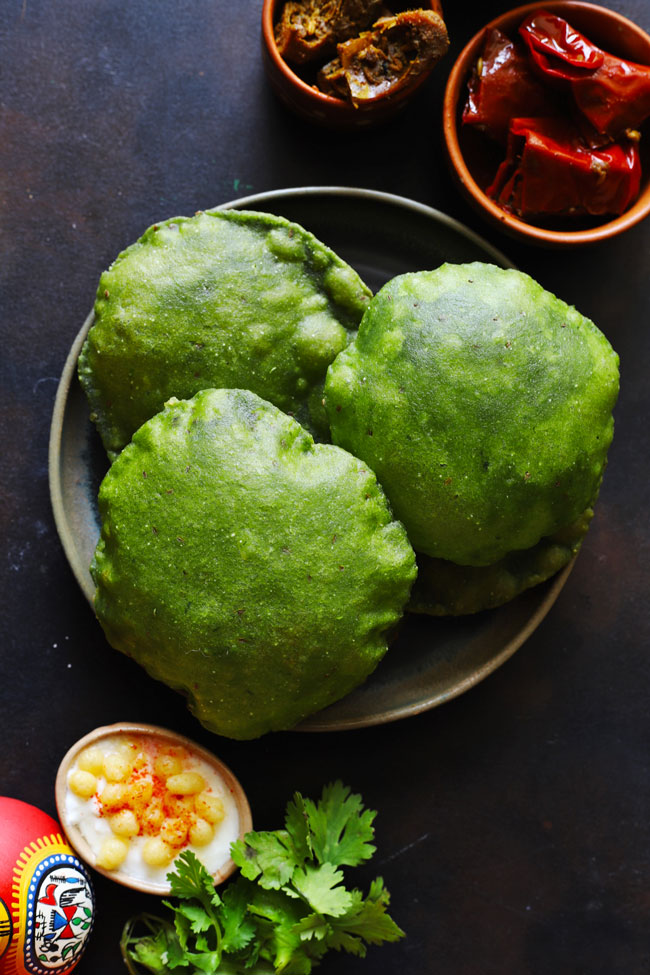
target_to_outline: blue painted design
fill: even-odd
[[[26,971],[32,975],[54,975],[67,972],[80,956],[91,932],[94,919],[94,896],[90,879],[85,868],[74,854],[63,854],[44,858],[34,869],[29,888],[28,905],[23,965]]]

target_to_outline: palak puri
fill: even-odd
[[[189,401],[170,400],[162,412],[144,424],[114,462],[100,487],[99,501],[102,531],[91,569],[96,586],[95,610],[110,643],[143,665],[152,676],[185,693],[196,716],[209,730],[235,738],[249,738],[290,726],[348,693],[371,673],[387,649],[387,634],[400,617],[416,572],[415,557],[402,525],[394,520],[383,493],[368,466],[335,445],[315,444],[311,436],[293,419],[249,391],[220,389],[202,391]]]
[[[488,591],[493,573],[502,573],[513,553],[532,552],[534,558],[509,564],[538,583],[540,560],[558,532],[569,531],[571,544],[563,544],[567,560],[576,549],[598,492],[613,431],[612,410],[618,394],[618,358],[605,337],[592,322],[523,273],[475,263],[401,275],[388,282],[370,302],[355,340],[339,355],[329,370],[324,392],[333,441],[366,461],[376,474],[419,557],[421,576],[415,593],[420,611],[451,597],[425,591],[445,564],[428,565],[427,558],[473,568],[472,573],[453,570],[444,584],[475,585],[483,591],[469,611],[497,603]],[[556,547],[547,576],[561,566]],[[515,580],[507,599],[524,587]]]
[[[150,227],[138,241],[122,252],[100,278],[94,310],[95,318],[79,358],[79,376],[106,450],[113,459],[143,422],[158,412],[169,397],[188,398],[206,387],[248,388],[285,411],[296,414],[312,430],[326,429],[322,407],[322,385],[329,362],[346,346],[363,313],[371,293],[351,267],[301,226],[275,215],[250,211],[216,210],[170,219]]]

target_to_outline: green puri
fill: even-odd
[[[324,397],[333,441],[367,462],[387,494],[395,515],[404,523],[414,550],[432,558],[478,567],[496,563],[513,551],[527,550],[579,518],[597,496],[613,431],[612,410],[618,394],[618,357],[595,324],[521,272],[475,263],[401,275],[388,282],[370,302],[354,342],[341,352],[328,371]]]
[[[149,228],[139,240],[121,253],[100,279],[94,310],[94,320],[79,359],[79,376],[107,453],[114,459],[142,423],[160,411],[169,397],[189,398],[201,389],[212,387],[247,388],[297,417],[314,431],[325,432],[326,424],[322,407],[322,385],[328,365],[348,343],[361,318],[371,293],[354,270],[309,232],[281,217],[252,211],[216,210],[170,219]]]
[[[417,558],[418,574],[407,607],[408,612],[438,616],[465,615],[500,606],[512,600],[523,592],[542,583],[567,566],[578,552],[593,516],[593,509],[589,508],[573,522],[549,536],[544,537],[535,545],[528,549],[511,552],[498,561],[486,566],[467,566],[419,554]]]
[[[110,643],[145,667],[152,676],[185,693],[196,716],[209,730],[235,738],[251,738],[272,730],[288,728],[349,692],[370,674],[387,650],[387,634],[400,617],[416,573],[415,557],[402,525],[393,518],[381,488],[365,464],[336,446],[317,444],[297,422],[247,390],[204,390],[188,401],[170,401],[163,411],[144,424],[112,465],[101,486],[99,497],[102,531],[91,569],[96,586],[95,610]]]

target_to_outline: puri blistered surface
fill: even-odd
[[[526,590],[545,581],[567,565],[578,552],[593,516],[593,511],[590,507],[576,521],[540,541],[530,549],[511,553],[495,563],[485,566],[464,566],[418,554],[418,576],[407,607],[408,611],[438,616],[470,614],[502,605]]]
[[[336,358],[327,375],[325,394],[333,441],[365,460],[375,472],[417,552],[462,564],[480,566],[497,562],[513,550],[527,549],[579,517],[597,494],[613,432],[612,410],[618,394],[618,357],[595,324],[521,272],[475,263],[403,275],[391,280],[371,301],[354,342]]]
[[[386,633],[400,617],[416,572],[414,555],[402,525],[393,519],[381,489],[365,464],[335,446],[318,444],[295,421],[247,390],[206,390],[189,401],[171,401],[161,413],[143,425],[109,470],[99,493],[102,532],[91,569],[96,586],[95,610],[111,645],[136,659],[155,677],[185,693],[196,716],[210,730],[236,738],[251,738],[270,730],[287,728],[350,691],[370,674],[386,651]]]
[[[278,216],[246,211],[207,211],[190,218],[177,217],[149,228],[138,242],[127,248],[101,276],[95,304],[95,321],[80,356],[79,375],[107,452],[113,457],[129,442],[135,429],[160,410],[169,397],[187,398],[207,387],[247,387],[287,412],[300,413],[315,429],[322,420],[322,382],[329,363],[346,346],[367,305],[370,292],[351,268],[305,229]]]

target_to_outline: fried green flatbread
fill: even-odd
[[[358,325],[371,293],[354,270],[304,228],[281,217],[249,211],[204,211],[190,218],[178,217],[150,227],[137,242],[123,251],[100,279],[94,310],[95,318],[79,358],[79,377],[107,452],[113,459],[143,422],[161,410],[168,397],[188,398],[206,387],[248,388],[289,413],[295,413],[314,430],[326,430],[322,402],[322,384],[328,365],[345,346]]]
[[[387,634],[400,617],[416,573],[415,557],[402,525],[393,518],[383,493],[368,466],[336,446],[319,444],[294,420],[247,390],[204,390],[188,401],[170,401],[162,412],[144,424],[109,469],[98,493],[102,531],[90,571],[96,584],[95,611],[110,643],[143,665],[152,676],[187,694],[191,710],[209,730],[234,738],[252,738],[271,730],[286,729],[349,692],[371,673],[387,650]]]
[[[579,517],[597,494],[613,432],[612,410],[618,394],[618,357],[594,323],[544,289],[525,273],[475,262],[402,275],[388,282],[369,303],[355,341],[342,352],[329,369],[324,392],[333,441],[363,459],[374,471],[417,552],[465,565],[484,566],[498,561],[512,551],[527,549]]]
[[[512,552],[497,562],[486,566],[465,566],[421,554],[417,555],[418,573],[407,608],[409,612],[439,616],[472,614],[487,609],[492,609],[507,603],[526,590],[545,581],[562,569],[577,555],[593,515],[593,508],[588,508],[576,521],[540,541],[530,549]]]

